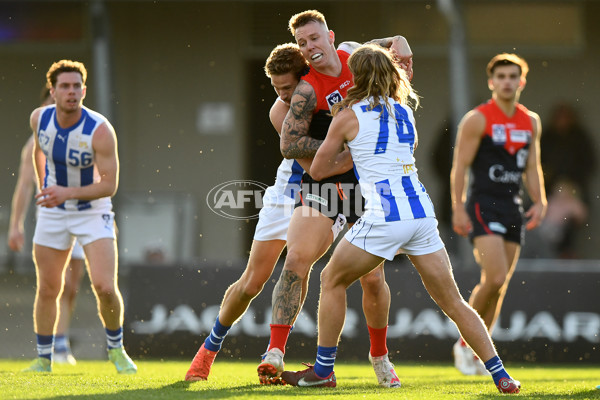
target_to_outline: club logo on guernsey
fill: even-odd
[[[268,186],[260,182],[249,180],[233,180],[218,185],[212,188],[207,195],[206,200],[208,206],[211,211],[220,216],[228,219],[241,220],[254,219],[258,218],[260,210],[263,205],[262,199],[265,191]]]
[[[505,126],[502,124],[496,124],[492,125],[492,141],[496,144],[501,144],[505,143],[507,139],[506,130]]]
[[[326,96],[327,103],[328,105],[330,110],[332,109],[333,105],[342,101],[343,99],[341,93],[337,90],[332,93]]]

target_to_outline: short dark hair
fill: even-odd
[[[496,67],[501,66],[511,65],[515,65],[519,67],[521,75],[521,78],[526,78],[529,68],[527,62],[521,57],[515,54],[509,53],[501,53],[493,57],[487,65],[486,71],[489,79],[491,78],[494,72]]]

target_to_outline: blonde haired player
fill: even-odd
[[[294,386],[315,387],[336,387],[334,365],[346,311],[346,290],[354,282],[377,267],[385,259],[391,260],[399,250],[407,254],[422,278],[425,287],[433,299],[456,324],[459,330],[485,362],[499,391],[503,393],[519,393],[520,384],[507,374],[495,350],[484,324],[477,314],[461,297],[452,274],[452,268],[443,243],[439,236],[433,205],[418,178],[414,155],[417,134],[412,110],[407,105],[418,101],[404,71],[397,67],[390,53],[378,46],[366,45],[356,50],[349,58],[348,65],[354,77],[354,86],[349,90],[346,98],[333,109],[334,117],[326,137],[316,154],[310,170],[312,176],[322,180],[329,175],[338,155],[345,145],[349,147],[365,201],[365,213],[339,243],[321,276],[321,289],[318,324],[318,347],[315,365],[299,372],[285,371],[281,376],[284,381]]]

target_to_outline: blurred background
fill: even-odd
[[[416,117],[420,140],[416,154],[420,177],[436,206],[442,233],[459,279],[462,273],[468,289],[478,274],[467,239],[454,237],[450,228],[449,172],[456,125],[464,113],[490,97],[485,70],[488,60],[499,52],[515,52],[526,59],[531,69],[520,102],[541,116],[543,126],[542,153],[550,207],[546,224],[528,235],[518,268],[537,279],[537,273],[571,291],[584,280],[589,287],[581,291],[582,306],[551,317],[563,331],[555,342],[565,341],[567,312],[585,312],[587,339],[575,335],[574,341],[592,350],[587,359],[598,359],[599,285],[600,180],[596,178],[600,136],[598,104],[600,89],[600,1],[407,0],[401,1],[35,1],[0,1],[0,118],[2,126],[0,185],[0,286],[2,334],[23,345],[1,351],[0,356],[33,356],[31,312],[35,283],[30,240],[35,223],[32,211],[27,220],[28,245],[22,253],[12,253],[6,244],[12,192],[16,182],[20,151],[30,134],[27,117],[38,104],[47,69],[55,61],[64,58],[85,62],[89,72],[85,105],[106,115],[117,130],[121,166],[120,186],[114,202],[119,232],[119,256],[122,274],[121,287],[135,314],[127,313],[130,323],[152,319],[152,310],[169,291],[160,286],[150,294],[131,283],[133,277],[170,274],[176,282],[192,270],[202,286],[211,282],[197,276],[227,269],[227,275],[214,275],[215,281],[228,280],[212,292],[189,288],[191,298],[174,301],[165,310],[170,316],[180,304],[189,304],[198,323],[200,311],[219,304],[224,289],[242,273],[257,219],[222,217],[209,208],[209,192],[216,186],[233,180],[251,180],[270,186],[281,158],[277,137],[267,117],[276,95],[262,69],[272,47],[293,40],[286,23],[293,14],[313,7],[324,13],[338,43],[403,34],[414,52],[414,86],[422,98]],[[103,342],[89,286],[83,284],[74,326],[82,351]],[[201,324],[192,326],[184,322],[168,329],[186,332],[187,347],[165,352],[187,357],[199,342],[191,341],[204,331]],[[165,331],[157,330],[135,343],[139,354],[148,354],[150,339]],[[533,327],[526,341],[541,337],[548,343],[551,334]],[[391,270],[409,273],[403,258],[392,263]],[[432,330],[422,329],[413,335],[428,338]],[[259,296],[268,308],[270,292]],[[547,288],[524,287],[524,293]],[[530,323],[539,314],[527,311]],[[312,284],[316,299],[318,282]],[[512,312],[507,301],[506,314]]]

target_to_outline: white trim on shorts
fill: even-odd
[[[83,246],[100,239],[107,238],[116,239],[116,234],[114,220],[114,214],[110,209],[86,211],[67,211],[55,208],[49,209],[40,207],[39,211],[33,241],[36,244],[60,250],[66,250],[71,248],[75,239]]]
[[[369,253],[391,261],[398,252],[410,255],[424,255],[433,253],[445,247],[441,239],[437,228],[438,222],[433,216],[424,218],[390,222],[375,223],[359,219],[345,235],[346,240]]]

